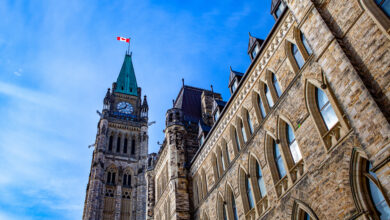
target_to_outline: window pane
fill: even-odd
[[[316,88],[316,92],[317,104],[318,107],[322,117],[328,130],[332,128],[338,121],[338,119],[326,95],[321,89]]]
[[[291,155],[292,155],[294,162],[295,163],[296,163],[302,159],[301,153],[299,149],[298,145],[295,139],[295,136],[291,127],[292,126],[286,125],[287,139],[288,143]]]
[[[228,220],[227,216],[226,207],[224,204],[222,208],[223,210],[223,218],[224,220]],[[222,203],[223,203],[223,202],[222,201]]]
[[[263,197],[267,194],[264,181],[261,170],[259,163],[256,160],[256,169],[258,185],[260,190],[261,197]]]
[[[239,141],[236,129],[234,131],[235,141],[237,146],[237,150],[240,151],[240,141]]]
[[[230,158],[228,149],[227,142],[225,145],[225,149],[227,158],[227,162],[230,163]]]
[[[317,101],[317,105],[320,110],[320,112],[323,108],[329,101],[325,93],[320,89],[316,88],[316,95]]]
[[[276,163],[280,179],[284,177],[286,174],[286,172],[284,166],[282,157],[280,153],[278,143],[277,145],[275,141],[273,141],[274,145],[274,155],[275,163]]]
[[[300,52],[295,44],[292,44],[292,49],[293,55],[296,61],[299,68],[300,69],[301,69],[305,62]]]
[[[241,130],[242,134],[244,143],[248,142],[247,141],[247,138],[244,126],[243,125],[242,121],[240,122]]]
[[[275,74],[272,74],[272,81],[278,97],[280,97],[282,94],[282,92],[278,82],[276,78]]]
[[[234,220],[238,220],[238,214],[235,201],[233,194],[231,193],[232,208]]]
[[[306,38],[305,37],[301,31],[301,39],[304,46],[308,54],[311,55],[312,53],[312,51],[308,43]]]
[[[253,134],[253,127],[252,122],[250,117],[250,113],[248,111],[247,113],[247,118],[249,129],[251,134]]]
[[[390,17],[390,0],[384,0],[384,1],[380,7],[381,7],[381,8],[385,13],[386,15]]]
[[[304,220],[310,220],[311,219],[309,213],[308,215],[305,211],[304,216]]]
[[[266,114],[263,103],[260,97],[260,95],[258,95],[258,102],[262,118],[263,118],[267,115]]]
[[[390,209],[385,200],[383,194],[382,196],[382,192],[380,191],[375,183],[370,180],[372,179],[367,178],[368,184],[369,186],[370,196],[374,205],[376,209],[379,213],[380,215],[380,219],[386,220],[384,219],[390,219]],[[372,164],[368,162],[367,171],[369,174],[374,173],[370,171],[372,166]],[[376,178],[376,175],[372,177]]]
[[[220,158],[223,172],[225,169],[225,165],[223,157],[222,150],[220,153]]]
[[[218,179],[219,177],[220,172],[219,168],[216,157],[215,160],[215,164],[214,165],[216,168],[216,175]]]
[[[324,107],[323,111],[321,113],[322,116],[329,131],[338,121],[338,119],[330,103],[328,103],[328,105]]]
[[[274,104],[272,98],[272,96],[270,90],[269,90],[267,85],[264,85],[264,91],[269,105],[271,108]]]
[[[248,178],[246,174],[245,178],[246,184],[247,195],[249,206],[250,209],[254,208],[254,203],[252,195],[252,191],[250,183]]]

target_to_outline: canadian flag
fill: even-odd
[[[118,37],[117,38],[118,41],[123,41],[129,43],[130,42],[130,38]]]

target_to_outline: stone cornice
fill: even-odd
[[[295,20],[290,10],[288,13],[285,18],[284,22],[280,24],[277,31],[273,34],[273,38],[268,44],[266,49],[261,53],[261,57],[257,60],[256,65],[253,66],[252,70],[250,70],[245,74],[249,74],[242,86],[239,89],[238,94],[234,98],[230,107],[221,117],[222,121],[215,126],[217,126],[207,139],[194,162],[191,167],[191,174],[193,175],[196,173],[200,166],[221,136],[224,130],[225,130],[243,102],[243,101],[248,95],[257,80],[262,72],[266,67],[269,61],[279,47],[292,25]]]

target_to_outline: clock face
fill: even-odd
[[[133,107],[130,103],[124,102],[119,102],[117,105],[117,110],[122,113],[129,114],[131,114],[133,111]]]

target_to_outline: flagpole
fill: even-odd
[[[130,42],[131,38],[129,37],[128,50],[128,54],[130,54]]]

